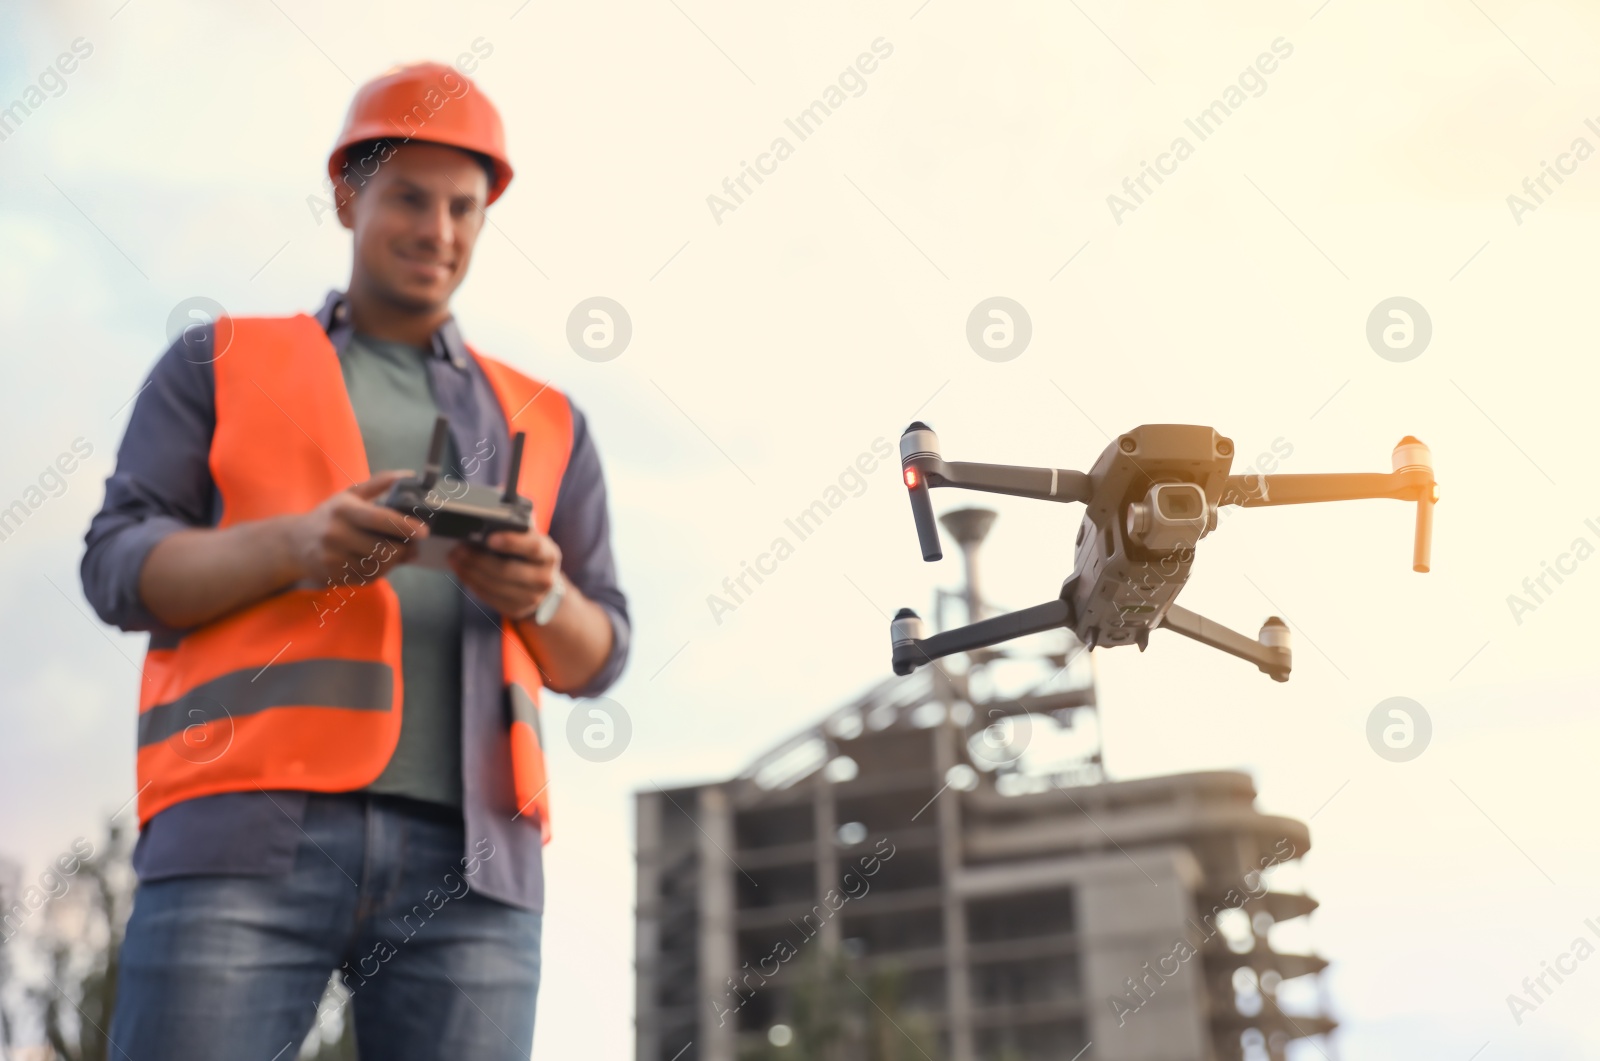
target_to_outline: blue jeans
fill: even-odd
[[[353,1022],[361,1057],[386,1061],[458,1058],[526,1060],[530,1056],[540,967],[541,915],[480,896],[471,889],[471,874],[496,853],[488,840],[468,845],[461,824],[418,813],[414,804],[361,794],[311,795],[293,870],[284,876],[190,876],[144,882],[138,887],[121,954],[110,1056],[126,1061],[293,1061],[314,1023],[330,974],[339,969],[352,993],[343,1018]]]

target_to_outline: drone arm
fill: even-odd
[[[907,428],[901,439],[901,459],[906,486],[914,490],[923,487],[953,487],[1063,502],[1088,502],[1093,496],[1092,482],[1086,473],[1061,469],[964,462],[946,462],[939,453],[937,436],[924,423],[916,422]]]
[[[1253,507],[1378,498],[1417,500],[1419,488],[1432,484],[1431,476],[1417,472],[1355,473],[1228,475],[1221,503]]]
[[[1394,448],[1392,473],[1265,474],[1229,476],[1219,503],[1254,507],[1374,498],[1398,499],[1417,502],[1413,566],[1415,571],[1425,572],[1430,569],[1433,507],[1438,498],[1429,448],[1412,436],[1407,436]]]
[[[1026,635],[1061,627],[1070,623],[1071,611],[1067,600],[1057,599],[1044,604],[984,620],[925,638],[921,637],[922,621],[909,609],[902,609],[891,624],[892,662],[895,674],[908,675],[919,665],[955,653],[975,650]]]
[[[1087,474],[1072,470],[961,462],[946,462],[939,460],[937,469],[928,475],[930,486],[950,486],[974,490],[1062,502],[1087,502],[1092,496],[1092,484]]]
[[[1222,625],[1177,605],[1172,605],[1159,625],[1204,644],[1256,664],[1260,670],[1280,682],[1288,680],[1291,662],[1287,627],[1279,620],[1271,617],[1263,627],[1260,640],[1252,640]]]
[[[935,561],[943,556],[928,491],[935,487],[951,487],[1063,502],[1087,502],[1093,497],[1093,484],[1088,475],[1082,472],[1061,469],[944,461],[939,454],[937,436],[920,420],[910,425],[902,435],[900,443],[903,479],[908,489],[919,539],[925,561]]]

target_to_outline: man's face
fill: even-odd
[[[370,158],[354,157],[350,184],[359,191],[337,210],[341,223],[354,233],[353,281],[379,297],[410,310],[422,312],[443,308],[466,274],[475,240],[482,227],[488,188],[487,174],[475,159],[463,151],[437,144],[413,142],[375,152]],[[361,174],[377,169],[361,184]]]

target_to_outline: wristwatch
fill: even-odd
[[[538,626],[545,626],[552,620],[564,597],[566,588],[566,580],[559,570],[556,570],[551,588],[540,601],[532,614],[532,622]]]

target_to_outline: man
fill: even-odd
[[[590,697],[614,684],[627,658],[631,626],[612,562],[605,484],[585,419],[562,393],[466,346],[447,306],[466,274],[485,211],[512,179],[498,112],[469,79],[438,63],[397,68],[359,89],[329,162],[340,222],[354,234],[349,290],[331,293],[315,317],[223,318],[174,342],[139,394],[81,564],[86,596],[107,623],[152,633],[140,687],[138,891],[123,948],[111,1039],[127,1061],[294,1058],[332,971],[342,972],[361,1056],[372,1058],[527,1058],[531,1051],[543,906],[541,847],[552,826],[537,712],[540,687]],[[467,482],[500,488],[509,472],[511,433],[527,435],[518,488],[534,505],[530,531],[494,533],[482,548],[431,536],[425,509],[399,512],[380,503],[397,477],[421,470],[437,415],[450,423],[443,495]]]

